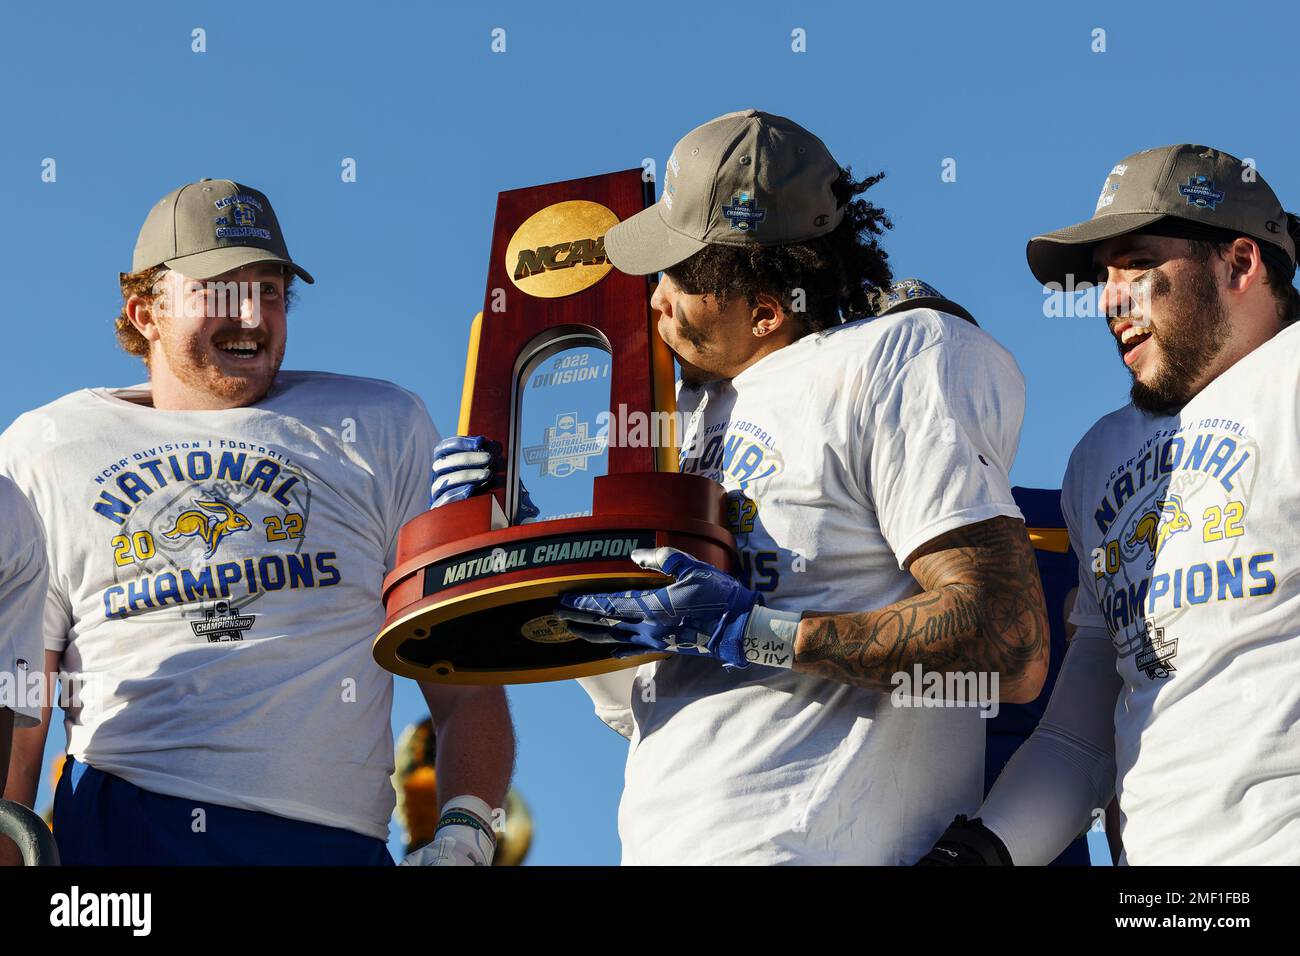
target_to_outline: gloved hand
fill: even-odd
[[[467,795],[451,799],[445,804],[432,841],[427,845],[407,855],[400,866],[491,866],[496,844],[491,825],[491,811],[484,800]]]
[[[594,643],[614,643],[626,645],[613,656],[623,658],[659,652],[715,657],[732,667],[743,668],[759,657],[747,657],[746,636],[755,609],[762,599],[731,576],[674,548],[635,549],[630,556],[641,567],[674,576],[675,581],[659,589],[595,594],[563,594],[557,614],[575,635]]]
[[[958,815],[927,854],[914,865],[919,866],[1009,866],[1014,864],[1004,844],[979,818],[969,819],[964,815]]]
[[[444,438],[435,446],[432,474],[430,509],[438,508],[450,502],[463,500],[476,493],[488,484],[500,466],[500,445],[482,436],[458,436]],[[520,498],[514,519],[515,524],[536,516],[540,513],[525,487],[520,483]]]
[[[495,444],[482,436],[457,436],[444,438],[435,446],[431,490],[431,508],[438,508],[450,502],[467,499],[491,479],[494,473]]]

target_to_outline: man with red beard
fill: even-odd
[[[924,862],[1041,864],[1050,860],[1118,795],[1126,862],[1137,864],[1300,864],[1300,559],[1293,544],[1300,519],[1300,330],[1300,296],[1292,286],[1300,228],[1253,166],[1219,150],[1185,144],[1136,153],[1111,168],[1091,220],[1029,241],[1029,266],[1043,285],[1093,277],[1101,284],[1099,303],[1132,380],[1131,403],[1099,420],[1074,450],[1065,476],[1062,503],[1081,573],[1071,621],[1077,628],[1044,719],[1005,768],[974,821],[958,817]]]
[[[66,707],[67,759],[55,797],[54,832],[64,864],[393,864],[385,846],[393,807],[392,678],[373,661],[370,643],[384,621],[381,580],[393,563],[398,528],[426,508],[436,430],[420,398],[388,382],[317,372],[283,370],[291,279],[314,280],[290,256],[275,213],[264,193],[228,180],[205,179],[173,191],[153,206],[140,233],[116,326],[119,345],[145,361],[149,381],[132,387],[81,389],[20,417],[0,438],[0,465],[37,508],[49,543],[50,578],[44,616],[45,669],[73,673],[80,694]],[[513,761],[513,733],[501,688],[421,685],[438,733],[442,817],[433,841],[412,862],[488,864],[493,855],[492,808],[501,806]],[[8,796],[30,806],[36,791],[47,722],[16,735]]]

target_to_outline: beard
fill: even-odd
[[[674,318],[671,328],[672,340],[660,335],[679,366],[681,381],[686,387],[698,387],[721,378],[719,374],[705,370],[683,357],[682,352],[688,345],[694,358],[705,355],[712,350],[712,342],[699,328],[679,316]]]
[[[706,372],[686,362],[677,355],[677,360],[680,372],[680,379],[684,387],[697,388],[717,379],[717,375]]]
[[[1217,357],[1227,342],[1230,325],[1213,276],[1208,269],[1191,272],[1189,280],[1176,290],[1166,273],[1156,271],[1151,284],[1151,301],[1160,300],[1167,318],[1158,325],[1153,324],[1151,337],[1159,348],[1159,362],[1150,380],[1144,383],[1132,372],[1131,400],[1137,408],[1153,414],[1170,415],[1178,413],[1203,386],[1202,379],[1205,371]]]
[[[192,391],[214,396],[225,402],[250,404],[261,399],[269,390],[283,361],[285,351],[283,341],[271,357],[270,365],[265,373],[259,368],[250,368],[244,375],[232,375],[215,362],[208,353],[206,345],[198,338],[176,337],[163,333],[161,344],[169,369],[176,379]]]

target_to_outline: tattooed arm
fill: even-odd
[[[923,589],[922,593],[877,610],[859,613],[804,612],[795,637],[795,670],[876,690],[892,690],[891,676],[919,664],[927,671],[999,672],[1000,700],[1009,703],[1025,703],[1037,698],[1047,673],[1049,645],[1047,615],[1035,558],[1022,520],[1000,516],[950,531],[918,548],[907,560],[907,568]]]

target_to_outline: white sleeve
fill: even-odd
[[[1098,606],[1091,558],[1083,553],[1075,479],[1078,473],[1073,455],[1063,482],[1061,506],[1079,566],[1079,584],[1070,619],[1079,628],[1069,646],[1045,714],[1032,735],[1013,755],[989,794],[980,812],[983,822],[1001,838],[1018,865],[1044,865],[1052,860],[1108,805],[1115,790],[1114,713],[1123,682],[1116,669],[1115,649]]]
[[[393,507],[387,516],[391,523],[387,529],[387,567],[391,569],[395,561],[398,532],[403,525],[429,508],[434,446],[440,441],[438,432],[422,400],[412,394],[413,414],[406,416],[407,429],[399,433],[394,440],[400,443],[397,458],[398,462],[393,479],[392,493]]]
[[[51,571],[43,616],[43,641],[45,649],[55,651],[62,654],[66,648],[72,631],[73,621],[70,605],[59,585],[57,577]]]
[[[633,731],[633,719],[631,701],[634,692],[637,667],[608,674],[576,679],[592,700],[596,716],[621,736],[630,739]]]
[[[33,458],[24,451],[32,442],[32,427],[44,430],[50,421],[46,416],[21,415],[0,437],[0,483],[12,483],[29,507],[29,513],[35,517],[37,535],[44,543],[48,582],[43,606],[41,632],[45,649],[63,653],[73,628],[71,604],[68,598],[67,569],[63,568],[59,559],[59,536],[57,530],[63,510],[53,496],[43,494],[45,473],[42,465],[33,465]],[[0,517],[8,518],[15,510],[6,506],[0,507]],[[40,667],[44,669],[44,656],[42,652]]]
[[[1063,482],[1061,503],[1071,544],[1075,552],[1079,571],[1078,587],[1068,622],[1079,628],[1107,630],[1107,626],[1097,598],[1096,576],[1093,570],[1094,561],[1091,555],[1083,553],[1081,530],[1079,520],[1080,511],[1078,498],[1074,488],[1074,476],[1076,472],[1073,455]]]
[[[1028,740],[1012,756],[980,809],[979,817],[1003,842],[1016,865],[1047,865],[1096,818],[1096,811],[1104,812],[1115,792],[1114,712],[1122,681],[1116,670],[1114,647],[1106,631],[1082,628],[1071,641],[1045,714]]]
[[[871,406],[858,413],[873,416],[866,486],[883,534],[901,566],[918,547],[950,530],[998,516],[1022,517],[1012,496],[1009,474],[1016,453],[1025,404],[1024,380],[1010,355],[984,333],[954,319],[944,338],[908,358],[880,389],[863,389]]]
[[[44,673],[43,627],[48,589],[48,568],[45,538],[35,511],[16,485],[0,476],[0,707],[14,710],[16,727],[36,726],[40,723],[42,695],[29,693],[28,675]]]

